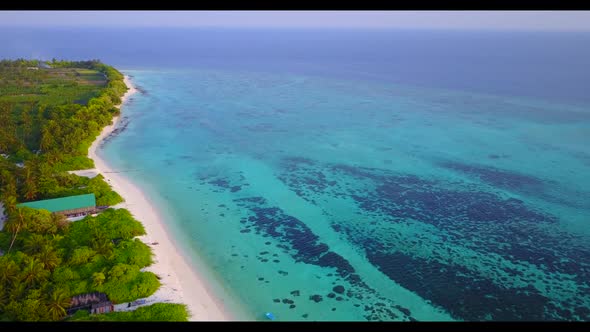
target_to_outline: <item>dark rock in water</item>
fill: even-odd
[[[272,302],[279,303],[281,302],[281,300],[277,298],[272,300],[274,301]]]
[[[288,272],[280,270],[279,269],[278,273],[284,276],[288,275]]]
[[[265,242],[265,245],[270,245],[272,243],[270,242]]]
[[[252,231],[249,229],[244,229],[239,231],[241,232],[239,233],[249,233]]]
[[[299,290],[295,290],[289,293],[292,295],[295,296],[300,296],[300,292]]]
[[[306,314],[303,314],[302,316],[303,318],[307,318],[308,316],[307,312]]]
[[[285,304],[292,304],[295,302],[287,298],[285,298],[281,301]]]
[[[241,186],[232,186],[234,187],[230,187],[232,188],[230,189],[232,193],[241,190]]]
[[[492,159],[496,159],[500,158],[500,156],[495,154],[492,154],[488,155],[488,158]]]
[[[336,308],[332,308],[331,311],[336,311]]]
[[[505,201],[508,203],[520,204],[524,204],[525,203],[521,200],[514,198],[509,198]]]
[[[268,259],[262,259],[261,262],[268,262]]]
[[[549,320],[549,317],[564,317],[559,313],[553,316],[549,307],[549,299],[532,286],[516,290],[500,287],[488,279],[481,279],[474,277],[474,273],[462,267],[455,266],[451,269],[449,265],[433,262],[399,253],[391,254],[368,254],[369,261],[380,268],[385,274],[403,286],[418,293],[427,294],[432,302],[438,303],[451,313],[466,320],[483,320],[490,312],[493,319],[502,320],[521,320],[525,319],[538,320]],[[445,280],[445,287],[427,288],[419,288],[409,287],[409,285],[424,285],[426,280],[432,280],[433,274],[440,280]],[[403,272],[394,273],[392,266],[404,266]],[[469,306],[465,306],[465,299],[470,299]],[[420,274],[416,273],[416,266],[420,266]],[[423,271],[435,271],[428,274]],[[487,297],[491,293],[495,297]]]
[[[291,309],[295,308],[297,306],[294,304],[292,304],[288,307]]]
[[[335,267],[343,278],[355,271],[347,260],[333,252],[329,252],[329,248],[325,243],[321,243],[318,236],[314,234],[303,222],[293,217],[286,214],[279,208],[265,206],[269,203],[262,197],[248,197],[233,200],[240,206],[249,209],[252,214],[248,219],[248,222],[252,223],[256,230],[280,240],[283,244],[277,244],[277,248],[285,249],[282,251],[292,256],[296,261],[316,265],[323,267]],[[317,177],[322,178],[321,173]]]
[[[349,289],[346,293],[347,296],[349,297],[353,297],[353,294]]]
[[[335,298],[337,301],[342,301],[343,299],[343,297],[339,296]]]
[[[309,299],[317,303],[321,302],[323,299],[321,295],[317,295],[318,294],[314,295],[311,295]]]
[[[263,277],[259,277],[258,280],[261,281],[265,279]]]
[[[355,307],[360,307],[360,304],[354,304]]]
[[[207,183],[214,185],[218,187],[225,188],[229,188],[229,182],[225,179],[217,179],[209,182]]]
[[[335,293],[331,293],[333,292],[330,293],[326,296],[329,298],[335,298],[336,294],[335,296]]]
[[[323,267],[336,267],[339,274],[343,277],[355,272],[354,268],[350,264],[348,261],[341,256],[333,252],[329,251],[318,259],[316,265]]]
[[[232,254],[231,256],[236,257],[234,256],[238,256],[238,254],[234,254],[236,253]]]
[[[439,166],[472,176],[477,177],[484,182],[494,186],[506,189],[517,189],[518,191],[535,192],[542,192],[544,184],[542,179],[530,175],[517,173],[492,167],[473,164],[468,164],[457,162],[441,162]]]
[[[278,263],[281,261],[279,260],[273,260],[273,262]]]
[[[269,253],[268,251],[264,251],[259,253],[261,255],[265,255]]]
[[[396,310],[397,309],[401,312],[407,316],[410,316],[411,314],[410,310],[399,305],[395,305]]]
[[[342,285],[338,285],[333,288],[333,291],[339,294],[343,294],[345,290],[345,289]]]

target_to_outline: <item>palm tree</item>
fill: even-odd
[[[27,265],[23,271],[21,275],[21,280],[25,285],[29,286],[33,286],[39,282],[45,280],[49,276],[50,272],[44,269],[44,264],[35,258],[29,258]]]
[[[17,200],[17,189],[15,177],[7,170],[3,170],[0,174],[0,184],[1,182],[0,199],[3,201],[6,208],[9,212],[14,212],[16,208]]]
[[[16,217],[15,216],[11,216],[6,222],[5,227],[8,231],[13,233],[13,238],[9,247],[8,252],[9,253],[14,244],[15,241],[19,231],[25,226],[26,222],[21,209],[18,209],[18,213]]]
[[[24,245],[25,252],[28,254],[33,255],[41,252],[41,249],[48,243],[47,239],[43,236],[39,234],[32,234],[30,237],[25,240]]]
[[[39,147],[41,151],[45,152],[50,150],[53,145],[54,141],[53,136],[48,126],[44,126],[41,133],[41,138]]]
[[[63,215],[55,213],[52,213],[51,216],[51,220],[52,224],[56,225],[58,230],[65,230],[70,224],[67,220],[67,218]]]
[[[24,192],[23,195],[27,200],[33,200],[36,198],[39,191],[37,185],[37,181],[31,177],[30,179],[27,175],[23,189]]]
[[[39,260],[44,266],[46,268],[51,271],[53,271],[53,269],[59,265],[60,261],[60,260],[57,253],[53,247],[49,245],[44,245],[37,256]]]
[[[38,183],[36,173],[36,169],[38,168],[36,159],[32,159],[25,162],[25,166],[24,170],[25,176],[25,181],[23,189],[23,196],[28,200],[32,200],[36,198],[39,191],[37,184]]]
[[[3,285],[3,288],[8,288],[8,285],[12,285],[18,279],[19,269],[18,265],[13,261],[6,258],[2,258],[4,259],[0,259],[0,285]]]
[[[0,287],[0,312],[4,311],[5,306],[9,303],[9,292],[7,288],[5,287]]]
[[[104,275],[103,271],[99,271],[101,272],[96,272],[92,274],[93,285],[94,287],[98,287],[102,285],[106,279],[105,275]]]
[[[13,301],[18,302],[22,301],[22,300],[25,296],[27,292],[26,289],[26,285],[18,280],[16,280],[12,285],[9,295],[9,302]]]
[[[48,299],[47,304],[48,312],[51,318],[55,321],[60,320],[65,317],[67,313],[66,310],[70,305],[71,299],[63,289],[55,289],[51,294]]]
[[[2,199],[6,208],[6,210],[10,212],[14,212],[16,209],[17,202],[17,198],[16,196],[4,195],[6,196],[3,195]]]
[[[114,252],[113,248],[113,244],[111,240],[110,240],[100,233],[98,235],[91,240],[92,249],[93,249],[98,253],[106,257],[110,257],[113,253]]]
[[[64,238],[64,236],[59,234],[52,234],[51,237],[51,245],[59,246],[59,242],[63,240]]]

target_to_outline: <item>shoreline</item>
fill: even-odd
[[[101,158],[97,154],[97,150],[104,139],[110,135],[117,126],[121,116],[113,117],[113,124],[105,127],[89,148],[88,155],[95,162],[95,169],[74,172],[80,173],[85,172],[89,175],[93,173],[102,174],[105,179],[117,193],[126,200],[113,208],[127,208],[135,218],[143,224],[147,234],[138,238],[152,249],[154,256],[154,263],[142,270],[153,272],[160,278],[161,286],[154,294],[147,298],[145,305],[161,302],[186,304],[189,314],[188,321],[230,321],[235,318],[225,311],[220,301],[214,297],[205,280],[186,260],[179,249],[174,245],[173,238],[166,229],[164,219],[146,195],[135,185],[119,173],[114,173],[113,169]],[[129,89],[122,98],[122,103],[116,107],[121,108],[130,96],[138,91],[133,85],[128,75],[124,75],[124,81]]]

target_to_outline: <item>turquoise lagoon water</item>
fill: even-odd
[[[167,226],[196,266],[208,275],[223,301],[236,311],[245,310],[245,319],[264,319],[263,312],[271,311],[281,320],[590,320],[590,90],[590,35],[586,32],[563,32],[403,30],[163,28],[58,28],[1,26],[0,31],[0,58],[99,59],[128,73],[142,89],[124,108],[120,134],[107,142],[99,153],[147,192],[167,217]]]
[[[590,209],[590,110],[582,103],[549,102],[541,99],[395,84],[391,82],[244,69],[201,69],[188,67],[124,70],[141,89],[124,108],[121,134],[108,141],[101,152],[111,164],[141,186],[169,215],[168,226],[187,252],[220,286],[223,301],[244,307],[248,319],[263,319],[263,312],[272,311],[278,320],[329,321],[385,320],[590,320],[590,233],[587,222]]]

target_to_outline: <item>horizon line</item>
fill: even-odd
[[[0,28],[74,28],[78,29],[93,28],[110,29],[133,28],[149,28],[172,29],[210,29],[249,30],[404,30],[411,31],[415,30],[426,31],[463,31],[467,32],[486,31],[498,31],[529,32],[590,32],[590,28],[586,29],[582,28],[542,28],[520,27],[422,27],[418,26],[414,27],[374,26],[270,26],[266,25],[252,26],[237,26],[215,25],[163,25],[159,26],[155,25],[112,25],[108,26],[96,24],[80,25],[65,25],[58,24],[54,25],[44,24],[4,24],[0,23]]]

